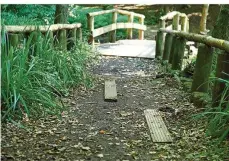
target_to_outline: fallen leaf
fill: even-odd
[[[105,156],[102,154],[97,154],[97,157],[102,158]]]
[[[101,134],[105,134],[107,132],[103,130],[100,130],[99,133]]]

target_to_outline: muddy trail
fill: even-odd
[[[190,114],[196,109],[189,101],[189,95],[183,91],[179,83],[176,79],[168,77],[160,78],[156,78],[159,70],[155,61],[151,59],[131,58],[105,57],[101,57],[100,63],[93,67],[91,70],[96,78],[94,87],[86,90],[81,89],[73,91],[69,97],[64,99],[65,104],[68,104],[69,109],[62,114],[62,119],[51,116],[37,120],[28,120],[22,123],[27,128],[20,128],[10,122],[2,126],[2,152],[1,161],[16,160],[30,161],[34,160],[61,161],[105,160],[110,161],[147,160],[210,160],[221,156],[225,151],[220,152],[216,154],[208,150],[214,146],[205,135],[204,128],[204,123],[190,119]],[[158,109],[163,117],[165,123],[173,139],[173,143],[153,143],[150,137],[149,131],[144,114],[144,109]],[[104,102],[104,80],[115,77],[117,86],[118,98],[118,102]]]

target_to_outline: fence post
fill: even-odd
[[[163,56],[163,61],[168,61],[169,59],[170,54],[173,40],[173,35],[171,33],[167,33],[165,39],[164,49]]]
[[[177,37],[176,39],[177,43],[175,44],[177,44],[175,48],[178,48],[175,50],[177,51],[173,53],[172,68],[174,70],[181,70],[182,68],[183,59],[185,50],[186,41],[185,39],[181,37]]]
[[[54,41],[53,32],[50,30],[46,32],[47,38],[49,44],[49,48],[52,49],[53,47],[53,43]]]
[[[198,92],[202,92],[206,93],[208,92],[209,84],[209,78],[211,71],[213,56],[213,48],[209,46],[202,44],[200,44],[198,48],[198,52],[196,62],[193,78],[192,86],[191,91],[193,92],[197,91]]]
[[[19,43],[19,38],[18,34],[9,33],[8,35],[9,37],[9,44],[14,47],[17,47]]]
[[[160,31],[160,29],[157,33],[156,40],[156,53],[155,57],[159,59],[162,57],[163,49],[164,46],[163,41],[163,32]]]
[[[75,47],[76,41],[76,28],[68,30],[68,42],[67,46],[68,50],[72,48],[74,45]]]
[[[90,32],[89,38],[88,41],[89,44],[93,44],[91,45],[94,46],[94,38],[92,34],[93,34],[94,26],[94,16],[90,16],[89,14],[87,15],[88,21],[88,28]]]
[[[177,14],[173,17],[172,28],[174,30],[179,30],[179,22],[180,18],[179,13]]]
[[[132,28],[128,28],[127,31],[127,39],[132,39],[133,35],[133,29]],[[134,15],[131,11],[131,13],[128,17],[128,23],[133,23],[134,19]]]
[[[164,46],[164,42],[165,38],[164,33],[159,30],[157,33],[156,40],[156,53],[155,57],[159,59],[161,59],[163,54]],[[160,28],[165,28],[165,20],[160,20],[159,25],[160,23]]]
[[[77,40],[82,41],[82,28],[77,28],[76,33],[76,40],[79,41]]]
[[[110,32],[110,42],[115,42],[116,40],[116,30],[114,30]],[[117,13],[115,10],[112,14],[112,23],[115,23],[116,25],[117,19]]]
[[[187,26],[188,18],[187,16],[182,16],[181,19],[181,31],[188,32],[187,30]]]
[[[186,28],[186,32],[189,32],[189,18],[187,16],[187,20],[186,25],[187,23]]]
[[[177,46],[179,42],[178,43],[178,38],[174,36],[173,36],[172,40],[172,44],[169,57],[169,62],[171,65],[173,61],[174,53],[178,52],[177,51]],[[178,30],[179,28],[179,22],[180,16],[178,12],[173,18],[172,26],[172,30]]]
[[[64,29],[60,29],[62,30],[59,30],[57,35],[58,45],[59,46],[61,50],[65,50],[66,52],[67,48],[67,39],[66,30]]]
[[[171,65],[173,61],[173,57],[174,53],[178,52],[177,51],[178,39],[177,41],[178,37],[174,36],[171,37],[173,37],[172,40],[172,44],[169,57],[169,62]]]
[[[139,40],[143,40],[144,38],[144,30],[140,30],[138,31],[139,35]],[[144,17],[139,17],[139,23],[142,25],[144,25]]]

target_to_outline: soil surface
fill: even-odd
[[[188,94],[183,91],[178,81],[173,78],[156,78],[158,71],[156,62],[150,59],[107,57],[101,57],[100,63],[95,66],[91,69],[96,78],[94,87],[86,90],[82,88],[78,90],[74,90],[70,96],[64,99],[65,104],[69,106],[69,109],[62,113],[62,118],[51,116],[45,118],[24,120],[20,123],[25,127],[21,128],[11,123],[3,124],[2,131],[2,153],[1,160],[5,161],[12,160],[30,161],[35,160],[60,161],[107,160],[105,161],[150,160],[215,160],[224,160],[228,149],[224,149],[217,153],[211,151],[214,147],[219,149],[205,135],[204,128],[204,124],[193,120],[188,116],[196,109],[189,101]],[[173,143],[153,143],[150,137],[149,131],[144,114],[144,109],[158,109],[163,117],[164,120],[173,139]],[[118,98],[118,102],[104,102],[104,80],[112,77],[116,79]]]

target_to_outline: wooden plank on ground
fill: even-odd
[[[162,118],[159,113],[154,109],[145,109],[144,112],[147,122],[150,132],[151,137],[154,143],[155,142],[172,142],[172,139],[166,126]]]
[[[105,90],[104,94],[105,98],[105,101],[115,101],[116,103],[117,99],[117,92],[115,80],[106,80],[105,83]]]

